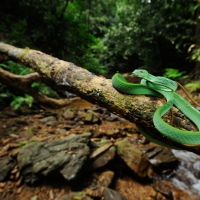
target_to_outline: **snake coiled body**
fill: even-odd
[[[156,129],[166,137],[180,144],[195,147],[200,145],[200,131],[199,131],[193,132],[194,131],[181,130],[172,126],[164,121],[161,117],[165,114],[174,106],[175,106],[197,126],[199,130],[200,130],[200,112],[193,107],[190,103],[177,93],[175,91],[177,88],[177,83],[169,79],[162,77],[157,77],[150,74],[145,70],[136,70],[132,73],[135,75],[142,78],[141,84],[137,84],[127,83],[126,79],[119,73],[115,74],[112,78],[112,83],[115,88],[119,91],[128,94],[140,94],[151,95],[159,97],[163,96],[166,98],[167,102],[156,110],[153,117],[153,121]],[[156,143],[165,146],[173,148],[167,144],[160,141],[154,137],[153,137],[146,132],[139,126],[139,130],[141,130],[144,136]]]

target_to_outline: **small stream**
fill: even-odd
[[[180,164],[178,168],[175,173],[177,175],[173,177],[172,176],[171,180],[173,184],[182,190],[189,191],[187,192],[191,195],[198,195],[199,198],[200,196],[200,156],[188,151],[172,150],[172,151],[177,159],[180,161]]]

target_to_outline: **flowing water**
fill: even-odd
[[[200,199],[200,156],[188,151],[172,150],[172,151],[177,159],[180,161],[180,164],[177,170],[176,171],[176,176],[171,178],[171,180],[175,186],[179,187],[182,190],[189,191],[187,192],[191,195],[198,195]]]

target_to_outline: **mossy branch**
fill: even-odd
[[[25,49],[17,48],[8,44],[0,43],[0,59],[4,59],[8,58],[18,62],[20,62],[38,72],[40,76],[55,82],[55,83],[59,89],[71,91],[79,96],[84,99],[92,103],[106,108],[110,111],[134,123],[138,123],[148,128],[152,128],[152,129],[158,136],[162,141],[164,137],[155,131],[152,121],[153,115],[156,109],[164,103],[162,99],[141,95],[127,95],[120,93],[116,90],[113,87],[110,79],[105,79],[107,78],[97,76],[83,68],[75,66],[73,63],[67,62],[38,51],[29,49]],[[181,117],[177,109],[174,109],[175,120],[175,124],[178,128],[182,128],[192,130],[196,130],[192,123],[185,125],[185,118]],[[188,147],[182,147],[185,149],[200,154],[200,148],[191,149]],[[165,138],[164,140],[171,144],[175,144],[175,143]],[[166,114],[165,119],[169,121],[170,116]]]

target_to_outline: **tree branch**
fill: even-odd
[[[10,87],[23,94],[25,93],[31,95],[35,100],[39,102],[44,106],[52,108],[61,108],[68,105],[72,102],[72,99],[54,99],[46,96],[39,93],[31,87],[31,84],[35,81],[39,81],[41,78],[37,72],[26,75],[16,75],[9,72],[0,68],[0,82]]]
[[[69,90],[76,94],[82,98],[92,103],[106,108],[110,111],[134,123],[138,123],[141,125],[146,127],[154,133],[159,139],[182,148],[200,154],[200,148],[196,148],[184,147],[164,137],[156,131],[152,122],[153,114],[157,108],[163,105],[162,99],[141,95],[128,95],[122,94],[115,90],[112,85],[111,80],[103,77],[99,77],[80,67],[75,66],[73,63],[67,62],[35,50],[30,50],[18,48],[0,42],[0,58],[5,58],[8,56],[9,58],[22,63],[31,68],[40,74],[40,76],[55,82],[56,85],[63,90]],[[185,129],[193,131],[196,130],[194,126],[190,121],[188,124],[188,119],[182,116],[176,108],[174,108],[174,112],[175,118],[174,120],[175,124],[178,128]],[[163,118],[168,121],[170,116],[167,115]]]

